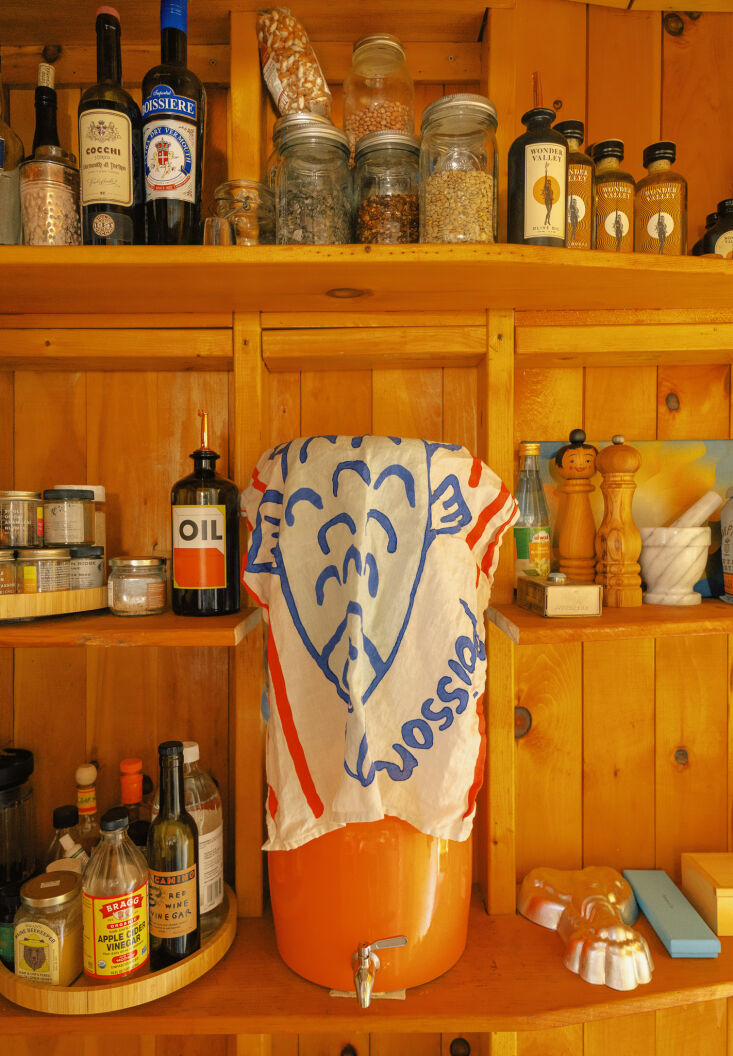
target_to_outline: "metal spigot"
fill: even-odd
[[[369,1008],[376,973],[380,966],[380,959],[374,951],[381,949],[393,948],[405,946],[408,941],[407,936],[395,936],[368,943],[361,943],[352,957],[352,968],[354,972],[355,989],[359,1007],[364,1008]]]

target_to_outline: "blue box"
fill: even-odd
[[[640,870],[628,869],[623,874],[632,888],[640,908],[657,934],[670,955],[675,958],[716,958],[722,949],[720,941],[665,871],[659,870]]]

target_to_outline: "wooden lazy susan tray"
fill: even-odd
[[[57,1014],[90,1014],[111,1012],[155,1000],[183,987],[201,977],[223,958],[235,938],[237,924],[235,895],[225,884],[225,901],[223,918],[219,928],[203,942],[198,952],[175,965],[153,973],[147,968],[130,980],[96,983],[81,974],[69,988],[30,982],[17,977],[0,964],[0,994],[15,1004],[36,1011]]]
[[[34,618],[96,610],[106,608],[108,603],[106,586],[96,588],[46,592],[30,594],[13,594],[0,596],[0,620],[14,620]]]

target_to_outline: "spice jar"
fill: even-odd
[[[145,558],[118,557],[110,560],[110,573],[108,581],[108,606],[114,614],[122,616],[138,616],[158,614],[164,612],[166,601],[166,558]]]
[[[286,131],[298,127],[305,127],[310,124],[319,124],[328,127],[333,127],[328,117],[306,111],[295,111],[278,118],[274,125],[272,135],[273,149],[265,164],[264,183],[274,194],[275,190],[277,168],[281,158],[281,140]]]
[[[33,794],[30,778],[34,768],[34,757],[30,750],[19,748],[0,748],[0,885],[16,882],[21,883],[35,871],[35,858],[32,848],[32,842],[34,837]]]
[[[100,546],[70,547],[70,589],[92,589],[104,586],[104,547]]]
[[[20,188],[24,243],[28,245],[81,245],[80,207],[80,181],[76,158],[57,146],[39,146],[32,157],[20,165]]]
[[[399,39],[388,34],[374,34],[360,39],[353,45],[352,66],[344,81],[344,128],[348,136],[352,159],[356,145],[361,137],[371,132],[390,129],[410,134],[414,133],[414,86],[405,62],[405,54]]]
[[[22,885],[20,893],[21,905],[14,919],[14,948],[16,976],[38,983],[69,986],[82,971],[82,947],[81,876],[73,872],[56,871],[34,877]]]
[[[262,184],[255,181],[241,179],[226,181],[215,189],[215,211],[217,216],[229,219],[233,225],[237,245],[275,244],[275,219],[274,196],[271,190]]]
[[[335,127],[312,125],[296,127],[284,134],[281,141],[282,159],[276,178],[276,194],[277,244],[342,244],[351,242],[352,214],[352,187],[351,174],[348,164],[349,150],[347,136]]]
[[[44,539],[43,525],[44,521],[43,505],[40,493],[29,491],[0,491],[0,547],[17,548],[42,546]]]
[[[356,210],[355,239],[358,243],[405,244],[419,241],[418,170],[420,148],[418,140],[413,136],[393,131],[379,131],[362,137],[356,149],[354,179],[354,197]]]
[[[68,549],[52,548],[20,551],[16,560],[17,576],[15,593],[22,594],[42,593],[69,589],[70,581],[70,555]]]
[[[54,489],[77,492],[90,490],[93,494],[94,508],[94,529],[92,545],[106,547],[106,516],[104,507],[106,502],[106,490],[104,486],[87,484],[58,484],[54,484]]]
[[[16,594],[16,575],[15,552],[12,550],[0,550],[0,595]]]
[[[44,505],[44,538],[46,546],[88,546],[94,542],[94,492],[90,489],[66,489],[54,488],[43,491]]]
[[[458,94],[441,98],[427,107],[422,118],[422,141],[420,157],[420,242],[495,242],[497,234],[498,157],[495,136],[497,120],[494,104],[482,95]]]

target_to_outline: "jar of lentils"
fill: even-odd
[[[356,143],[367,133],[389,129],[414,134],[414,86],[406,65],[404,51],[399,40],[388,34],[375,34],[360,39],[353,45],[352,66],[344,81],[343,119],[353,158]]]
[[[486,97],[470,94],[455,94],[436,100],[425,109],[422,121],[422,141],[420,159],[420,241],[449,243],[468,242],[495,242],[497,237],[498,159],[495,135],[497,120],[494,104]]]
[[[352,179],[348,162],[349,152],[348,139],[342,131],[333,127],[310,124],[305,127],[296,127],[283,134],[281,142],[282,159],[276,175],[276,227],[278,244],[344,244],[352,242]]]
[[[281,143],[283,135],[289,130],[299,127],[304,127],[310,124],[318,124],[331,127],[332,123],[327,117],[306,111],[296,111],[279,117],[275,122],[272,134],[273,149],[265,164],[264,183],[273,193],[275,192],[277,168],[281,158]]]
[[[355,220],[355,242],[362,243],[404,244],[419,242],[418,184],[419,142],[415,137],[404,133],[389,131],[370,133],[361,138],[356,148],[354,176]]]

